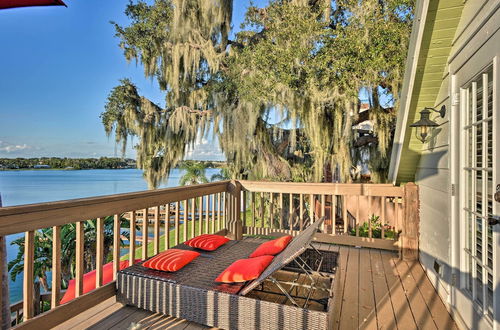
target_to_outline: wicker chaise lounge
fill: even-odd
[[[311,241],[323,219],[319,219],[291,241],[289,245],[281,252],[256,280],[245,283],[228,284],[215,282],[214,279],[235,260],[247,258],[260,244],[243,240],[229,242],[215,251],[202,253],[199,257],[177,272],[170,273],[144,268],[141,262],[119,272],[117,279],[117,297],[120,302],[155,312],[159,312],[205,325],[227,329],[327,329],[331,327],[333,306],[334,276],[337,269],[336,264],[337,254],[332,252],[328,254],[320,253],[311,246]],[[273,276],[283,268],[305,274],[311,281],[302,287],[307,293],[303,298],[291,293],[294,284],[287,282],[282,283]],[[274,284],[283,294],[281,300],[287,303],[278,303],[255,298],[255,292],[264,286],[264,282]],[[322,311],[309,309],[307,304],[313,300],[312,295],[313,290],[323,290],[327,294]],[[328,278],[327,285],[322,282],[323,288],[314,279],[316,275]],[[195,250],[183,243],[174,248],[190,250]]]

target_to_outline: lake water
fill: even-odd
[[[32,170],[10,171],[0,171],[0,194],[3,206],[11,206],[88,197],[123,193],[147,190],[147,184],[142,175],[142,171],[135,169],[121,169],[117,170]],[[14,281],[10,280],[10,294],[11,302],[16,302],[22,299],[22,273]],[[179,180],[183,174],[182,170],[173,169],[167,182],[160,186],[161,188],[178,186]],[[18,247],[9,245],[13,240],[23,235],[19,234],[7,236],[8,261],[13,260],[18,252]],[[218,173],[219,169],[207,169],[206,173],[208,180],[214,174]]]

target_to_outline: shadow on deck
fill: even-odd
[[[395,253],[375,249],[359,248],[319,243],[314,243],[319,250],[340,251],[340,261],[341,275],[339,289],[336,293],[335,304],[340,307],[335,309],[335,329],[453,329],[457,328],[448,311],[418,262],[407,262],[399,260]],[[119,304],[114,297],[59,325],[58,329],[207,329],[208,327],[184,320]]]

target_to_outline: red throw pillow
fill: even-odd
[[[208,251],[213,251],[231,240],[223,236],[217,235],[208,234],[204,234],[193,238],[183,243],[191,247],[200,249]]]
[[[96,270],[83,274],[83,294],[90,292],[96,288]],[[69,283],[66,292],[60,302],[61,305],[68,302],[75,298],[76,289],[76,284],[75,279],[69,280]],[[105,285],[113,280],[113,261],[103,265],[103,273],[102,284]],[[129,264],[129,260],[120,261],[119,266],[120,270],[127,268]],[[140,259],[135,260],[136,263],[140,261]]]
[[[263,256],[249,259],[241,259],[234,262],[219,275],[215,281],[218,282],[230,283],[239,282],[244,282],[258,278],[261,274],[273,260],[274,256],[265,255],[267,256]]]
[[[143,263],[143,266],[149,268],[163,271],[174,272],[179,270],[196,258],[201,254],[194,251],[190,251],[178,249],[169,249],[169,250],[162,252]]]
[[[258,257],[264,255],[275,255],[279,254],[282,250],[286,248],[286,247],[292,239],[292,236],[288,235],[287,235],[274,240],[269,241],[261,244],[249,257],[251,258]]]

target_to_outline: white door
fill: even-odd
[[[459,226],[460,236],[459,240],[460,268],[456,294],[456,308],[464,322],[470,329],[500,329],[500,287],[499,283],[500,271],[500,224],[493,225],[495,217],[500,215],[500,202],[495,200],[495,191],[500,188],[500,131],[499,80],[498,56],[479,69],[474,64],[459,71],[456,76],[456,85],[459,89],[460,97],[460,168]]]

